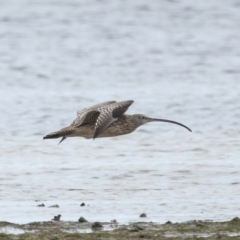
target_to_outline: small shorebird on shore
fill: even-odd
[[[114,101],[110,101],[95,105],[77,112],[77,117],[70,126],[64,128],[58,131],[46,135],[43,139],[49,139],[62,137],[60,143],[68,137],[83,137],[87,139],[105,137],[112,137],[120,135],[128,134],[136,130],[140,126],[147,123],[152,122],[166,122],[176,124],[181,126],[191,131],[188,127],[178,122],[173,121],[164,119],[160,119],[152,118],[139,114],[130,115],[124,114],[130,105],[135,101],[129,100],[127,101],[118,102]]]

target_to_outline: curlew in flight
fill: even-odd
[[[68,137],[83,137],[87,139],[105,137],[111,137],[121,135],[128,134],[132,132],[142,125],[151,122],[167,122],[179,125],[191,131],[188,127],[180,123],[173,121],[164,119],[160,119],[152,118],[139,114],[130,115],[124,114],[130,105],[135,101],[129,100],[127,101],[118,102],[114,101],[110,101],[95,105],[77,112],[77,117],[70,126],[64,128],[58,131],[46,135],[43,139],[49,139],[62,137],[60,143]]]

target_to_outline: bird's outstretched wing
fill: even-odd
[[[134,101],[130,100],[129,100],[127,101],[126,101],[115,103],[110,104],[106,106],[99,107],[97,110],[99,113],[99,115],[96,121],[95,128],[95,130],[93,138],[94,139],[99,135],[105,131],[109,126],[126,112],[129,107]]]
[[[83,125],[91,123],[95,123],[100,113],[99,114],[98,108],[109,105],[117,102],[115,101],[108,101],[106,102],[105,102],[91,106],[92,107],[85,108],[77,112],[77,118],[73,121],[74,122],[70,125],[78,127]]]
[[[115,101],[108,101],[106,102],[105,102],[91,106],[78,111],[77,114],[79,116],[84,115],[88,112],[94,110],[96,110],[101,107],[106,106],[117,102]]]

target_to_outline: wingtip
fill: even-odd
[[[130,105],[135,101],[133,100],[126,100],[119,103],[129,103]]]

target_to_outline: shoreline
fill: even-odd
[[[169,221],[164,224],[162,224],[151,222],[137,222],[125,224],[118,224],[116,220],[109,222],[83,222],[85,223],[66,221],[31,222],[27,224],[18,224],[1,221],[0,224],[0,239],[3,240],[13,239],[17,240],[24,239],[44,239],[48,240],[71,239],[109,239],[113,240],[118,239],[163,239],[196,239],[201,238],[209,240],[212,239],[240,239],[240,218],[236,217],[231,220],[223,222],[205,221],[198,221],[194,220],[181,223],[173,223]]]

